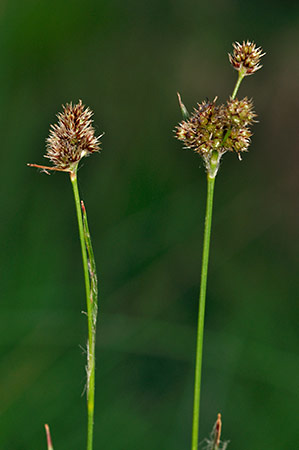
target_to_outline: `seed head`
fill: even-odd
[[[193,150],[203,156],[213,150],[218,149],[221,145],[223,134],[223,122],[222,117],[223,115],[222,106],[217,106],[216,103],[217,97],[211,102],[201,102],[190,116],[188,120],[184,120],[175,129],[177,139],[184,141],[185,147]]]
[[[248,41],[246,43],[244,40],[242,44],[237,42],[233,43],[233,54],[228,54],[230,62],[234,68],[240,72],[244,76],[251,75],[263,66],[259,64],[261,57],[265,55],[261,47],[256,47],[255,43]]]
[[[230,98],[227,102],[227,119],[231,122],[232,126],[239,126],[249,125],[255,121],[254,119],[256,115],[253,110],[253,102],[246,97],[242,100],[234,99]]]
[[[78,163],[82,158],[100,150],[100,137],[95,137],[95,131],[92,125],[92,118],[93,112],[87,107],[83,105],[80,99],[78,104],[73,105],[72,102],[63,106],[63,112],[57,114],[58,120],[58,124],[51,125],[50,134],[46,141],[47,143],[47,149],[46,158],[50,159],[56,169],[71,172],[76,170]]]
[[[250,143],[250,138],[252,134],[249,127],[253,122],[256,115],[253,110],[253,105],[252,101],[245,98],[241,100],[229,98],[226,105],[216,105],[217,96],[212,102],[202,102],[189,118],[183,121],[177,126],[175,131],[177,139],[183,142],[186,148],[191,149],[202,156],[208,171],[210,171],[212,154],[216,151],[220,157],[228,151],[237,153],[240,158],[240,153],[248,150]]]
[[[250,138],[252,135],[252,133],[248,127],[244,126],[245,127],[232,127],[229,134],[227,138],[223,144],[223,153],[227,151],[236,152],[241,160],[240,152],[247,152],[251,141]]]

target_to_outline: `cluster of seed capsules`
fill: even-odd
[[[217,151],[220,156],[227,151],[235,152],[239,155],[248,149],[252,133],[249,126],[255,121],[256,115],[253,110],[253,102],[246,97],[241,100],[232,97],[224,104],[216,105],[217,96],[213,101],[209,102],[204,101],[198,105],[188,119],[182,121],[175,129],[176,137],[184,143],[184,147],[193,150],[202,156],[207,164],[210,159],[213,151]],[[78,163],[82,158],[100,150],[100,136],[96,136],[94,130],[91,110],[83,105],[81,99],[77,105],[70,103],[63,107],[63,111],[57,115],[58,123],[51,126],[50,134],[47,140],[47,152],[45,156],[53,163],[53,168],[49,167],[33,165],[44,169],[59,170],[71,172],[77,170]],[[264,54],[261,48],[248,41],[241,44],[237,42],[233,44],[233,53],[229,55],[230,64],[239,72],[239,79],[252,74],[261,68],[260,59]],[[185,108],[181,102],[181,108]]]
[[[253,122],[256,115],[253,111],[253,106],[252,101],[245,98],[243,100],[233,99],[228,100],[226,105],[216,105],[217,96],[212,102],[202,102],[194,111],[188,120],[183,121],[176,127],[176,137],[184,143],[185,148],[190,148],[204,157],[212,151],[215,150],[222,154],[228,151],[234,151],[239,154],[247,150],[249,146],[251,133],[249,126]]]
[[[80,99],[79,103],[74,105],[70,103],[63,106],[63,112],[57,114],[58,120],[57,124],[51,125],[49,137],[47,139],[47,152],[45,157],[51,160],[55,168],[66,171],[70,171],[74,170],[82,158],[100,150],[100,136],[95,136],[92,117],[93,113],[89,108],[84,106]]]
[[[216,105],[217,97],[213,101],[209,102],[204,101],[198,105],[188,119],[182,121],[175,129],[176,137],[184,143],[184,147],[193,150],[207,160],[213,151],[217,151],[221,155],[228,151],[235,152],[240,156],[242,152],[247,151],[250,144],[250,138],[252,134],[250,127],[255,120],[256,115],[253,109],[253,102],[246,97],[241,100],[230,97],[226,104]],[[261,47],[257,48],[255,44],[248,41],[241,44],[237,43],[233,44],[233,54],[228,56],[233,67],[239,71],[239,77],[243,77],[252,74],[261,67],[260,63],[260,59],[263,55]]]

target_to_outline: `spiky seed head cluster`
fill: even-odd
[[[58,120],[58,124],[51,125],[49,137],[47,139],[47,152],[44,156],[50,160],[57,169],[72,172],[76,169],[79,162],[82,158],[100,150],[100,136],[96,138],[94,128],[92,124],[92,117],[93,113],[89,108],[84,106],[80,99],[78,104],[73,105],[72,102],[63,106],[63,112],[57,114]]]
[[[237,99],[231,99],[227,101],[227,105],[226,107],[228,123],[230,131],[227,135],[227,137],[224,143],[224,147],[225,151],[236,151],[240,157],[240,152],[247,151],[250,144],[250,137],[253,135],[249,127],[255,121],[256,115],[253,110],[253,102],[246,97],[240,101]]]
[[[216,105],[217,97],[211,102],[201,102],[188,119],[181,122],[176,128],[176,137],[184,143],[185,147],[193,150],[202,156],[207,163],[209,156],[213,151],[217,151],[221,155],[228,151],[239,153],[247,151],[250,143],[250,138],[252,134],[249,127],[256,116],[253,110],[253,102],[246,97],[241,100],[229,98],[226,105]]]
[[[240,126],[248,125],[255,121],[256,114],[253,110],[253,102],[246,97],[242,100],[234,99],[230,98],[227,102],[227,114],[233,125]]]
[[[211,151],[220,147],[223,138],[222,113],[221,109],[216,104],[217,97],[211,102],[203,102],[199,104],[197,109],[195,108],[189,119],[182,121],[176,128],[176,137],[184,143],[186,148],[192,149],[203,156]]]
[[[233,43],[233,54],[228,54],[230,62],[234,68],[240,72],[243,76],[247,76],[252,74],[258,70],[263,66],[259,64],[261,58],[265,55],[261,47],[256,47],[256,44],[247,40],[247,42],[243,41],[242,45],[238,42]]]

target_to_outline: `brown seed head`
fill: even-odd
[[[217,98],[212,102],[198,104],[198,107],[188,119],[181,122],[176,128],[176,137],[184,143],[185,147],[193,150],[202,156],[208,169],[213,151],[217,151],[220,156],[228,151],[236,152],[239,156],[241,152],[247,151],[250,144],[250,138],[252,134],[249,127],[254,121],[256,115],[253,110],[253,102],[246,97],[241,100],[229,98],[226,105],[216,105]]]
[[[51,161],[57,169],[71,172],[76,170],[78,163],[82,158],[100,150],[100,137],[95,137],[95,131],[92,125],[92,118],[93,113],[89,108],[84,106],[80,99],[78,104],[73,105],[72,102],[63,107],[63,111],[57,115],[58,119],[58,124],[51,125],[49,137],[47,139],[47,153],[45,157],[51,160]]]
[[[240,72],[244,76],[251,75],[263,66],[259,64],[261,57],[265,55],[261,47],[256,47],[255,43],[248,41],[246,43],[244,40],[242,44],[237,42],[233,43],[233,54],[228,54],[230,62],[234,68]]]
[[[254,122],[255,122],[254,118],[257,117],[253,109],[253,102],[246,97],[241,100],[235,99],[230,98],[227,102],[227,112],[228,120],[231,122],[232,126],[240,126],[249,125]]]
[[[246,97],[241,100],[231,98],[227,101],[227,105],[225,109],[227,124],[227,129],[230,130],[223,144],[224,151],[233,151],[238,153],[239,157],[241,152],[247,151],[251,141],[250,140],[252,133],[249,127],[255,121],[254,118],[257,117],[253,110],[253,102]]]
[[[182,121],[175,129],[177,139],[178,139],[184,142],[186,148],[192,149],[197,153],[203,156],[213,150],[218,149],[221,145],[222,139],[223,137],[222,106],[217,106],[216,103],[217,97],[211,102],[201,102],[191,115],[188,120]]]
[[[223,145],[223,150],[224,152],[228,151],[235,152],[239,155],[240,158],[240,153],[243,152],[247,151],[251,141],[250,138],[252,136],[252,132],[250,130],[247,126],[245,126],[241,128],[237,127],[233,127]]]

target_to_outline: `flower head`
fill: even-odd
[[[57,115],[58,119],[58,124],[51,125],[49,137],[47,139],[47,149],[46,158],[50,159],[56,169],[71,172],[76,170],[78,163],[82,158],[100,150],[100,136],[96,138],[94,128],[92,125],[92,117],[93,113],[89,108],[84,106],[80,99],[78,104],[73,105],[72,102],[63,107],[63,111]]]
[[[240,153],[248,150],[250,143],[251,131],[249,127],[253,122],[256,115],[253,110],[253,105],[252,101],[245,98],[241,100],[229,98],[226,105],[216,105],[217,96],[212,102],[202,102],[194,111],[189,118],[181,122],[175,129],[176,137],[185,144],[185,148],[191,149],[202,156],[209,174],[216,154],[216,159],[218,162],[223,154],[229,151],[237,153],[240,158]]]
[[[256,47],[255,43],[248,41],[246,43],[244,40],[242,44],[237,42],[233,43],[233,54],[228,54],[230,62],[234,68],[240,72],[244,76],[251,75],[263,66],[259,64],[261,57],[265,55],[261,47]]]
[[[217,96],[212,102],[203,102],[199,104],[197,109],[190,115],[189,119],[182,121],[175,129],[177,139],[181,140],[185,144],[185,148],[191,149],[203,156],[212,150],[220,147],[223,137],[223,123],[222,118],[223,114],[222,107],[216,105]]]
[[[233,127],[234,126],[239,126],[237,127],[249,125],[255,121],[254,118],[257,116],[253,110],[253,102],[246,97],[242,100],[234,99],[230,98],[227,102],[227,116]]]
[[[248,126],[244,126],[242,127],[232,127],[229,131],[226,138],[223,143],[223,154],[227,151],[236,152],[241,160],[240,154],[247,151],[251,141],[250,140],[252,133]]]

